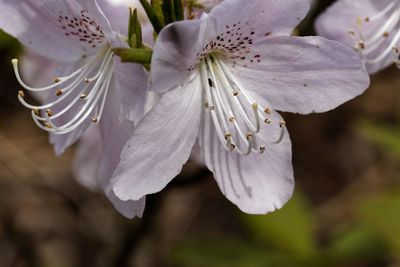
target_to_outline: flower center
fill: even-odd
[[[223,60],[218,59],[218,55],[209,54],[202,61],[199,66],[202,84],[205,91],[203,95],[206,110],[211,113],[211,118],[216,130],[219,140],[228,151],[235,151],[243,155],[248,155],[252,152],[259,153],[264,153],[267,145],[274,144],[279,144],[283,139],[285,131],[285,121],[275,122],[270,118],[273,111],[269,108],[261,108],[259,104],[255,102],[231,71],[228,66]],[[271,142],[267,140],[262,128],[273,125],[275,123],[279,123],[280,129],[280,133],[276,141]]]
[[[365,16],[367,17],[357,19],[357,26],[356,30],[352,29],[349,30],[349,34],[354,38],[356,43],[354,49],[360,53],[364,60],[371,64],[377,63],[385,59],[388,55],[392,54],[394,62],[400,67],[399,52],[397,45],[400,39],[400,4],[398,0],[393,0],[381,11],[373,16]],[[384,19],[382,18],[387,18],[383,24],[378,23]]]
[[[86,63],[80,68],[68,76],[58,77],[54,78],[54,84],[40,88],[33,88],[24,83],[20,76],[18,68],[18,59],[12,61],[16,77],[18,81],[23,88],[18,94],[19,101],[26,107],[32,110],[32,117],[37,126],[44,130],[57,134],[65,134],[73,131],[80,126],[89,122],[97,123],[100,120],[104,107],[108,91],[113,75],[114,67],[112,50],[108,47],[100,51],[94,56],[88,59]],[[48,97],[47,103],[40,105],[33,105],[26,102],[24,90],[37,93],[41,93]]]

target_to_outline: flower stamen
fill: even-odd
[[[34,88],[29,86],[24,83],[20,76],[18,68],[18,59],[12,61],[17,79],[20,84],[25,90],[33,92],[45,92],[58,88],[55,92],[52,98],[50,93],[50,101],[42,105],[33,105],[26,102],[24,90],[18,93],[18,99],[24,106],[32,110],[31,115],[36,125],[43,130],[57,134],[63,134],[68,133],[76,129],[88,120],[91,115],[91,122],[98,122],[101,118],[104,108],[108,91],[113,75],[114,66],[113,63],[113,54],[110,48],[103,50],[90,60],[83,66],[68,76],[55,78],[54,84],[40,88]],[[79,100],[85,100],[81,104]],[[72,112],[72,116],[67,116]],[[84,88],[82,89],[82,83]]]

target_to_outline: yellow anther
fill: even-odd
[[[253,133],[249,132],[246,134],[247,141],[248,139],[250,141],[253,137]]]
[[[52,109],[46,109],[46,113],[50,118],[53,114],[52,111],[50,110]]]
[[[358,44],[358,48],[361,49],[365,49],[365,43],[363,41],[359,41]]]
[[[53,128],[50,123],[46,122],[44,124],[45,127],[50,129]]]
[[[272,112],[273,111],[269,108],[267,108],[263,111],[267,114],[271,114]]]

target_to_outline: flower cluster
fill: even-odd
[[[262,214],[281,208],[291,196],[294,188],[294,177],[291,159],[291,143],[285,122],[277,111],[305,114],[329,111],[363,93],[369,85],[369,77],[364,64],[372,71],[388,63],[379,62],[390,56],[398,64],[398,51],[392,47],[399,40],[397,1],[387,1],[387,7],[371,5],[367,7],[378,11],[376,15],[364,18],[365,23],[377,24],[369,29],[359,22],[351,34],[360,54],[344,44],[317,36],[299,37],[290,34],[309,12],[310,0],[298,0],[152,1],[140,0],[143,15],[136,11],[127,12],[126,5],[114,6],[105,0],[76,0],[66,1],[24,0],[16,1],[0,0],[1,9],[0,27],[20,40],[28,49],[46,58],[35,62],[53,76],[53,82],[43,87],[32,87],[23,80],[17,59],[13,60],[16,77],[22,88],[18,93],[19,101],[29,109],[36,125],[50,134],[50,140],[59,154],[80,139],[74,170],[82,183],[92,188],[100,187],[120,212],[131,218],[143,214],[146,195],[160,191],[177,175],[194,152],[213,174],[222,193],[245,213]],[[320,18],[320,29],[330,30],[329,19]],[[40,99],[41,104],[31,104],[27,91]],[[378,22],[386,15],[390,23],[382,25]],[[390,51],[380,51],[379,47],[390,47]],[[335,13],[340,7],[335,7],[327,12]],[[140,20],[147,14],[148,21]]]
[[[367,70],[371,73],[375,73],[393,63],[400,67],[400,62],[399,58],[400,52],[400,2],[396,0],[375,1],[375,0],[356,1],[346,0],[339,0],[334,4],[324,14],[320,16],[316,23],[316,27],[317,31],[320,35],[330,39],[336,40],[353,47],[361,56],[366,62]]]

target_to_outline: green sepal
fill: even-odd
[[[153,49],[146,47],[142,48],[114,48],[113,51],[116,55],[120,57],[122,62],[126,62],[137,63],[145,65],[151,64],[152,50]]]
[[[141,48],[143,47],[142,40],[142,35],[141,24],[138,16],[137,9],[132,10],[130,7],[130,13],[128,29],[128,43],[130,47],[135,48]]]
[[[152,24],[155,31],[158,33],[162,30],[163,26],[164,26],[158,17],[155,11],[151,5],[149,4],[147,0],[140,0],[140,2],[144,9],[146,13],[148,18]]]

